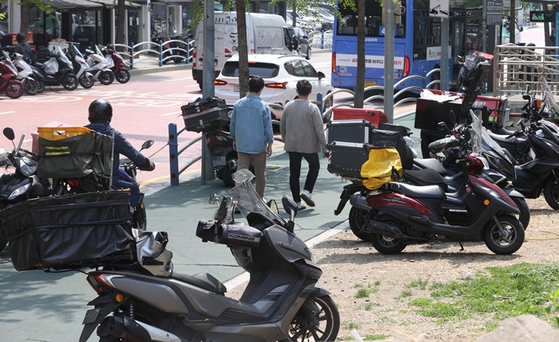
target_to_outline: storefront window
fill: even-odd
[[[55,38],[61,38],[61,20],[62,16],[60,12],[50,13],[44,13],[35,7],[31,7],[29,14],[30,17],[29,22],[29,31],[33,33],[33,40],[36,45],[47,45],[49,41]]]
[[[96,11],[92,10],[80,10],[71,13],[71,20],[72,24],[71,27],[72,33],[71,38],[73,42],[79,43],[79,48],[83,51],[89,46],[96,42],[100,41],[98,35],[101,28],[97,29],[96,20]]]
[[[9,0],[0,0],[0,29],[4,34],[8,34],[9,27],[8,26],[8,5]]]

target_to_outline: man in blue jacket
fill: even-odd
[[[264,87],[264,81],[260,76],[256,76],[249,79],[249,94],[236,102],[233,109],[231,118],[230,127],[231,136],[234,140],[233,147],[237,152],[238,156],[238,170],[244,169],[248,169],[251,163],[254,167],[256,180],[256,191],[260,197],[264,198],[264,193],[266,182],[265,176],[266,162],[266,158],[272,155],[273,133],[270,110],[266,102],[261,99],[260,95]]]
[[[155,164],[133,147],[120,132],[110,126],[113,113],[111,103],[104,99],[96,99],[90,104],[88,117],[90,124],[85,126],[93,131],[110,136],[114,138],[114,144],[112,178],[112,184],[113,188],[122,189],[129,188],[131,193],[130,201],[131,211],[135,208],[139,198],[139,186],[137,183],[125,181],[119,178],[119,174],[120,154],[122,154],[134,162],[140,170],[151,171],[155,169]]]

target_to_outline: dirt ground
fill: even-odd
[[[411,297],[402,298],[401,294],[410,288],[406,286],[415,280],[446,282],[473,276],[476,272],[492,266],[507,266],[518,263],[548,263],[559,262],[557,251],[559,247],[559,213],[550,208],[541,195],[539,199],[527,200],[531,211],[531,223],[527,230],[524,244],[515,254],[508,256],[495,255],[482,243],[466,243],[461,251],[458,243],[433,244],[429,245],[409,245],[401,254],[388,256],[380,254],[368,243],[361,241],[349,230],[344,230],[322,242],[316,244],[312,249],[313,259],[324,270],[319,285],[329,290],[338,307],[342,324],[338,336],[338,341],[351,341],[351,330],[355,329],[364,340],[382,339],[386,341],[416,342],[421,341],[469,342],[484,334],[482,318],[439,325],[434,318],[426,317],[416,313],[414,307],[408,304],[411,299],[428,297],[429,293],[413,288]],[[365,298],[355,298],[360,286],[366,287],[378,285],[378,291]],[[245,287],[241,285],[229,292],[234,295]]]

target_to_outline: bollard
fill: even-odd
[[[186,57],[185,62],[187,64],[189,64],[189,56],[190,42],[188,38],[185,39],[186,44],[185,51],[186,49],[185,56]]]
[[[169,137],[169,146],[170,166],[170,170],[171,186],[179,186],[179,180],[178,157],[178,140],[177,127],[175,123],[169,123],[168,127]]]
[[[162,67],[163,63],[162,61],[163,57],[162,52],[162,46],[163,42],[160,38],[159,40],[159,67]]]
[[[130,42],[130,51],[129,49],[130,55],[130,68],[133,69],[134,69],[133,53],[134,51],[134,43],[132,42]]]
[[[324,30],[322,30],[321,33],[321,49],[324,49]]]

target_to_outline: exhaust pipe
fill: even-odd
[[[367,203],[366,198],[366,197],[359,194],[355,194],[350,196],[350,204],[355,208],[359,210],[366,211],[372,210],[372,207]]]
[[[404,235],[401,230],[397,227],[383,222],[372,219],[373,220],[369,220],[368,225],[369,230],[371,233],[378,234],[390,237],[399,239],[408,238],[408,236]]]
[[[143,322],[137,321],[129,317],[120,317],[110,316],[105,319],[98,329],[97,333],[99,337],[113,336],[122,339],[123,341],[146,342],[156,341],[163,342],[188,342],[171,333]]]

